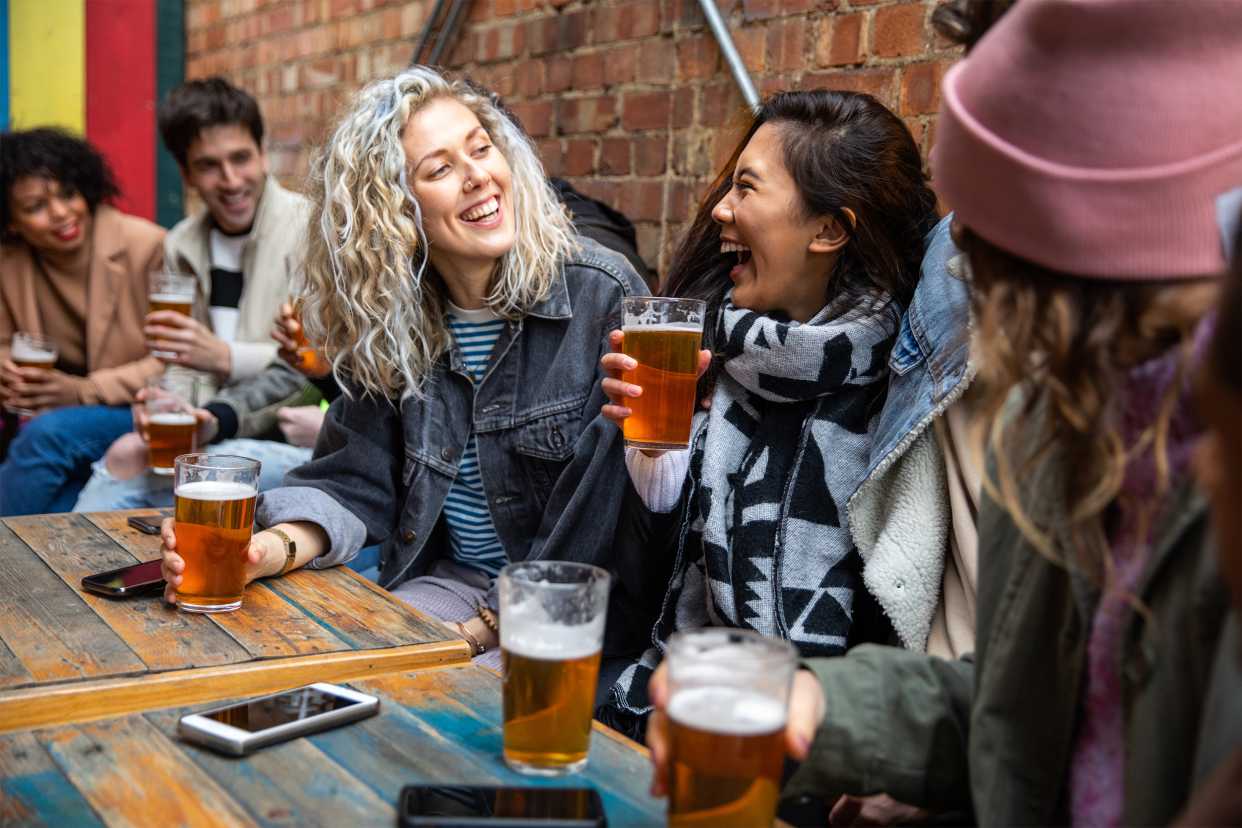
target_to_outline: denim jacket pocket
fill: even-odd
[[[515,450],[520,455],[535,492],[541,502],[546,502],[556,481],[573,456],[573,449],[582,427],[581,411],[575,410],[550,415],[529,422],[515,429]]]
[[[911,324],[911,315],[908,311],[902,321],[900,332],[891,352],[889,363],[890,370],[896,375],[903,376],[923,362],[925,357]]]

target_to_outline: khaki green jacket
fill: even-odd
[[[1065,568],[1051,563],[1027,542],[1007,513],[984,494],[979,517],[979,570],[976,654],[954,662],[900,649],[865,645],[840,658],[809,660],[824,689],[828,712],[808,758],[786,787],[786,796],[887,793],[901,801],[938,810],[973,811],[978,824],[990,826],[1050,825],[1066,814],[1064,795],[1086,672],[1086,647],[1098,593],[1069,554]],[[1150,611],[1152,623],[1133,610],[1126,622],[1121,657],[1126,750],[1124,824],[1164,825],[1174,817],[1188,797],[1208,676],[1227,607],[1227,596],[1218,579],[1204,501],[1189,481],[1174,495],[1162,521],[1138,595]],[[1061,491],[1061,460],[1054,453],[1027,477],[1032,491]],[[1069,526],[1061,512],[1039,525]],[[1062,550],[1070,549],[1067,530],[1055,539]]]

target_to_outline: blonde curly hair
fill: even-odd
[[[307,192],[316,208],[312,213],[303,265],[295,275],[293,289],[302,298],[301,313],[307,335],[323,353],[330,354],[336,379],[348,378],[364,392],[392,399],[421,398],[434,365],[449,345],[444,285],[428,267],[420,207],[407,183],[408,162],[400,139],[410,116],[436,99],[451,97],[473,112],[511,168],[516,237],[512,249],[499,260],[483,302],[495,313],[508,320],[519,319],[548,294],[571,247],[572,230],[564,207],[549,184],[531,141],[487,93],[464,81],[451,79],[420,65],[367,85],[338,122],[329,144],[316,156]]]

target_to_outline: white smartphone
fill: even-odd
[[[197,742],[220,752],[232,755],[244,755],[264,747],[362,719],[377,714],[380,701],[375,697],[332,684],[317,683],[311,685],[251,700],[235,705],[183,716],[178,723],[178,734],[183,738]]]

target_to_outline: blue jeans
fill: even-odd
[[[74,406],[54,410],[38,416],[21,426],[17,436],[10,445],[8,457],[0,467],[0,517],[70,511],[92,472],[92,464],[102,458],[111,443],[134,427],[129,407]]]
[[[168,507],[174,505],[173,476],[159,475],[149,471],[127,480],[117,479],[107,471],[104,463],[101,459],[93,465],[93,473],[72,509],[76,512],[89,512],[128,509]],[[259,492],[263,492],[280,486],[285,474],[291,469],[310,460],[313,450],[272,441],[249,439],[235,439],[208,446],[207,453],[239,455],[257,460],[261,463]]]

